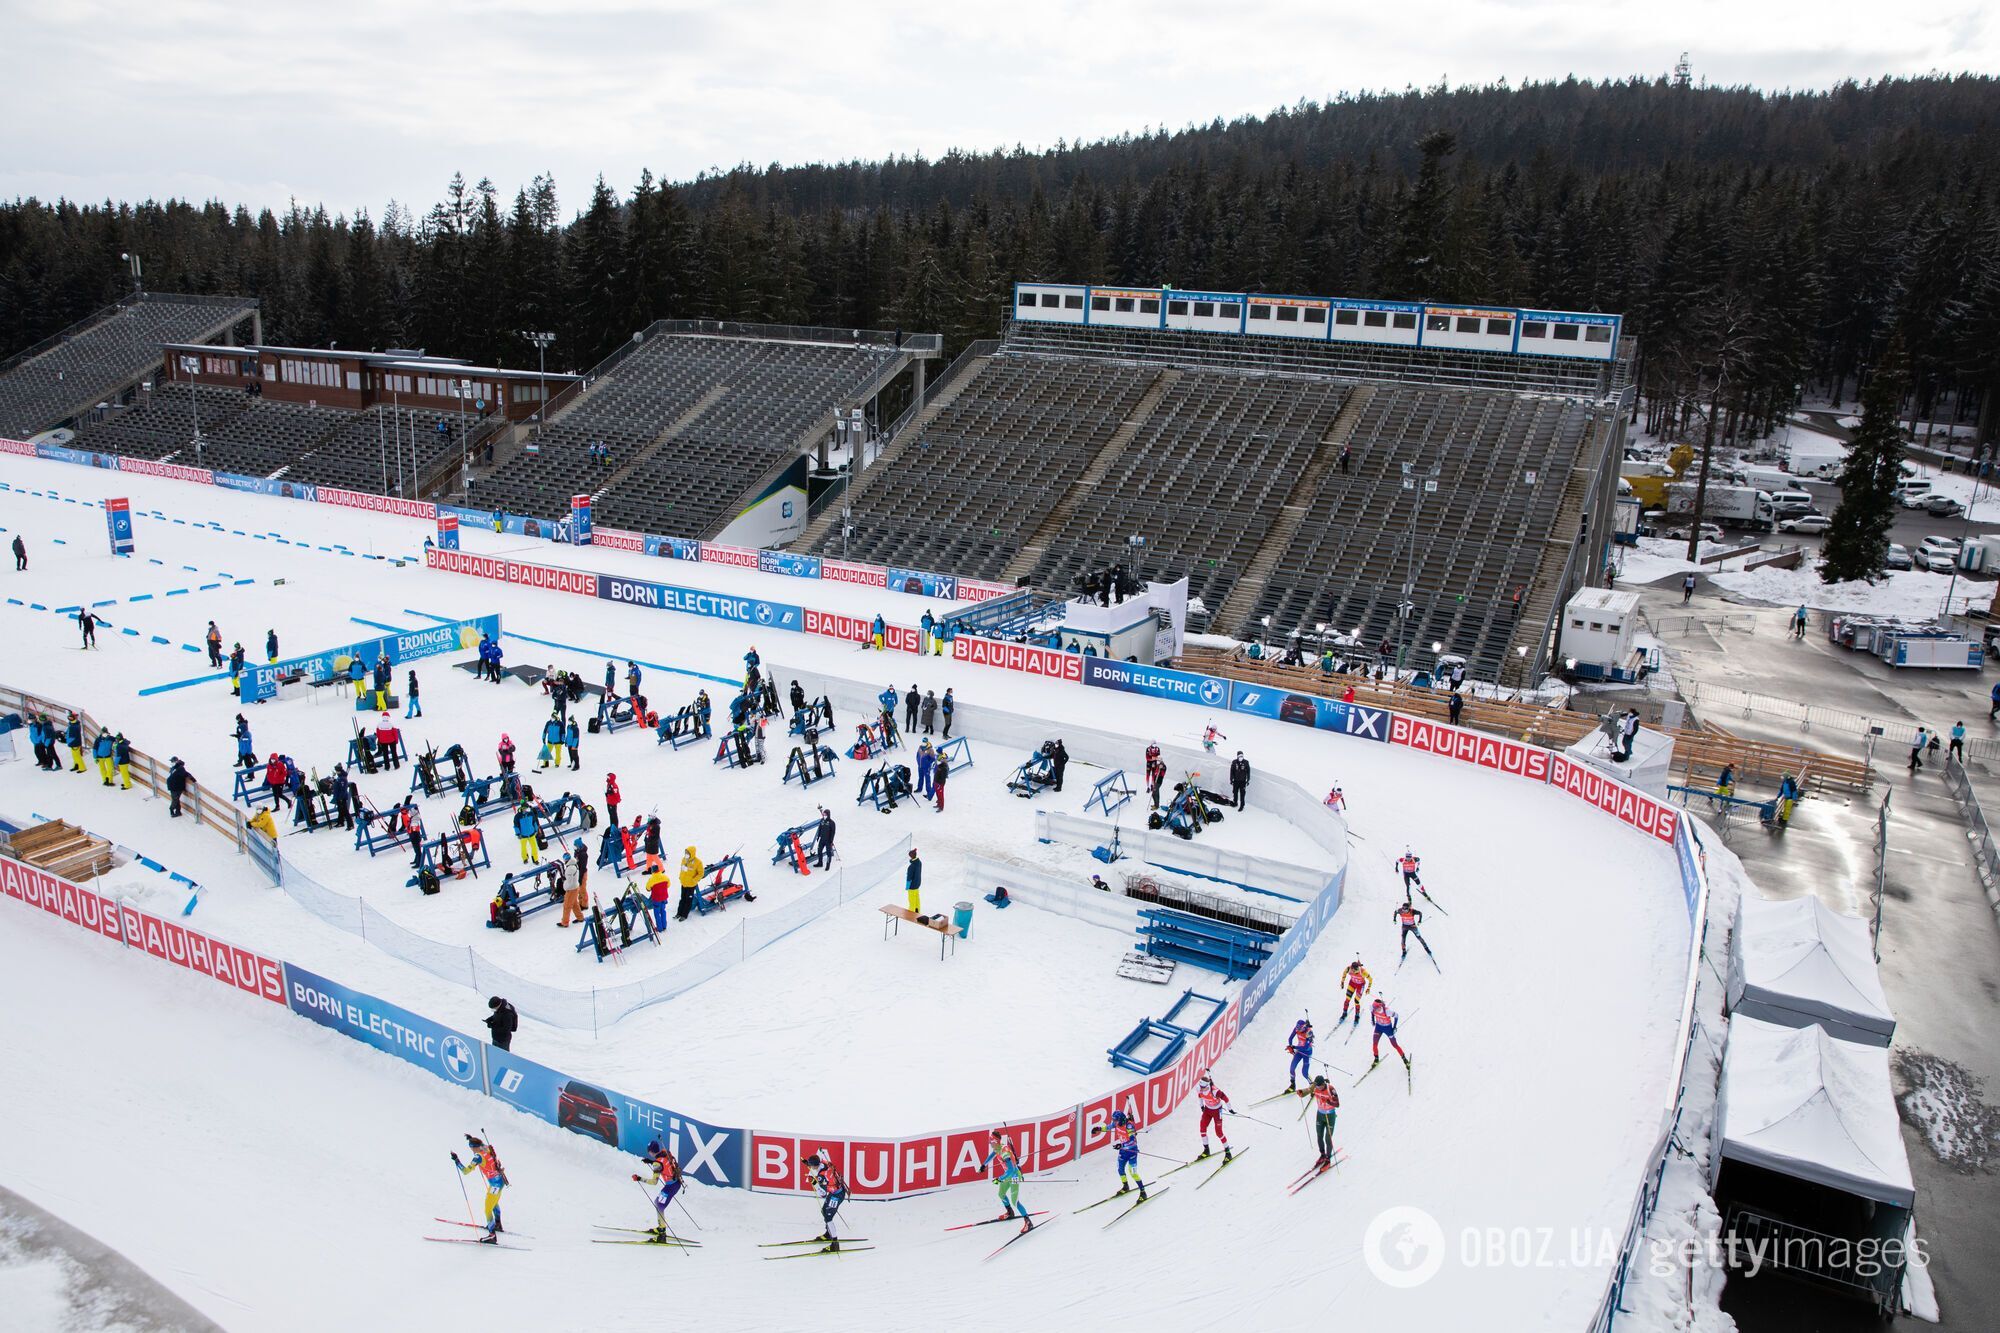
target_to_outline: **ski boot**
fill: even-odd
[[[1208,1145],[1204,1144],[1196,1160],[1203,1160],[1210,1156],[1211,1151]]]
[[[840,1248],[840,1241],[836,1238],[831,1238],[825,1249],[829,1252],[838,1252]]]
[[[1146,1189],[1143,1183],[1139,1186],[1138,1197],[1135,1203],[1144,1203],[1147,1199]]]
[[[479,1238],[478,1243],[490,1245],[497,1245],[497,1234],[489,1230]]]
[[[1226,1165],[1233,1157],[1233,1149],[1226,1144],[1223,1151],[1223,1161]]]
[[[1128,1192],[1130,1187],[1128,1183],[1121,1179],[1120,1187],[1117,1193],[1122,1196]]]
[[[1322,1153],[1317,1160],[1315,1169],[1324,1170],[1329,1168],[1331,1164],[1331,1157],[1329,1153]]]
[[[667,1239],[667,1234],[664,1225],[659,1225],[652,1229],[649,1233],[650,1238],[653,1243],[666,1243]]]
[[[1369,1067],[1370,1071],[1380,1064],[1381,1057],[1378,1055],[1373,1059]]]

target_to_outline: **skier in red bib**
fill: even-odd
[[[1406,847],[1405,853],[1397,860],[1396,865],[1402,876],[1405,890],[1406,903],[1410,901],[1412,889],[1423,889],[1419,875],[1420,858],[1414,855],[1410,849]]]
[[[1224,1162],[1229,1161],[1233,1154],[1222,1123],[1223,1109],[1229,1102],[1228,1095],[1214,1083],[1211,1072],[1205,1069],[1201,1074],[1197,1090],[1197,1096],[1201,1109],[1199,1129],[1202,1145],[1198,1160],[1210,1155],[1208,1136],[1211,1124],[1222,1146]]]
[[[1380,1064],[1379,1043],[1386,1036],[1395,1052],[1403,1059],[1407,1069],[1410,1064],[1410,1057],[1400,1045],[1396,1035],[1400,1017],[1390,1009],[1385,999],[1378,995],[1371,1006],[1371,1018],[1373,1026],[1371,1049],[1373,1057],[1370,1068]]]

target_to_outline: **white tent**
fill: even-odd
[[[1887,1047],[1896,1027],[1874,961],[1867,922],[1834,912],[1813,895],[1782,901],[1764,899],[1745,892],[1738,901],[1728,988],[1729,1012],[1791,1027],[1817,1024],[1844,1040]]]
[[[1726,1158],[1905,1209],[1913,1207],[1914,1189],[1891,1084],[1887,1049],[1837,1040],[1816,1026],[1789,1028],[1739,1016],[1731,1022],[1717,1106],[1710,1184],[1713,1188]]]

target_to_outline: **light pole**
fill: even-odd
[[[135,295],[143,291],[141,258],[135,253],[129,252],[121,252],[120,258],[128,265],[130,271]]]
[[[390,377],[392,388],[392,434],[396,436],[394,453],[398,464],[398,482],[397,489],[399,496],[406,494],[401,446],[401,437],[399,391],[396,376],[392,373]]]
[[[535,417],[535,438],[539,441],[547,404],[545,373],[545,349],[555,341],[554,333],[522,331],[519,335],[536,346],[538,354],[538,401]]]
[[[469,467],[470,463],[465,424],[465,414],[466,400],[470,395],[473,383],[468,379],[460,379],[457,383],[458,394],[459,430],[461,449],[461,472],[460,491],[462,495],[469,497]]]
[[[180,367],[189,377],[190,403],[192,426],[192,444],[195,452],[197,468],[202,465],[203,439],[199,423],[197,387],[194,377],[200,365],[198,358],[191,356],[182,356],[180,360]]]
[[[1413,499],[1413,515],[1406,558],[1406,575],[1397,609],[1402,622],[1399,636],[1396,668],[1399,674],[1404,667],[1411,621],[1415,606],[1411,598],[1414,588],[1414,556],[1420,522],[1423,495],[1437,492],[1441,466],[1436,463],[1420,472],[1413,463],[1401,464],[1401,486]]]
[[[387,458],[386,439],[382,423],[378,412],[377,416],[378,430],[378,452],[380,457],[381,487],[384,494],[387,492],[386,465]]]

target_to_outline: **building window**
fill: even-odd
[[[1579,336],[1578,326],[1571,324],[1557,324],[1553,326],[1554,339],[1560,341],[1577,341]]]
[[[1522,340],[1535,339],[1546,339],[1548,327],[1546,321],[1539,321],[1528,320],[1522,322],[1521,331]]]
[[[1107,297],[1093,295],[1090,299],[1090,307],[1093,311],[1108,312],[1111,307],[1111,300]]]
[[[1278,308],[1277,317],[1280,322],[1299,322],[1299,312],[1297,307],[1286,306]]]
[[[1386,312],[1378,311],[1363,311],[1364,326],[1372,328],[1382,328],[1387,326],[1388,320]]]
[[[1488,335],[1501,336],[1510,336],[1512,332],[1512,319],[1498,318],[1485,320],[1485,331]]]
[[[1611,330],[1609,326],[1599,325],[1591,325],[1585,327],[1585,337],[1587,341],[1595,343],[1608,343],[1611,339]]]
[[[1082,294],[1071,294],[1063,296],[1063,305],[1065,309],[1082,310],[1084,303]]]
[[[1052,293],[1042,293],[1040,298],[1042,306],[1051,308],[1060,306],[1061,302],[1061,298],[1058,294]]]
[[[1326,310],[1322,307],[1304,307],[1301,315],[1306,323],[1324,324],[1326,317]]]
[[[1408,331],[1416,329],[1416,317],[1414,313],[1405,312],[1393,314],[1393,325],[1395,329]]]
[[[1134,309],[1134,302],[1133,298],[1117,298],[1115,304],[1116,310],[1121,313],[1131,313]]]
[[[1139,303],[1139,309],[1141,313],[1155,315],[1159,314],[1160,304],[1157,298],[1141,299]]]
[[[1195,301],[1192,307],[1193,316],[1199,318],[1214,318],[1215,307],[1213,302]]]
[[[1241,321],[1241,303],[1217,303],[1217,317]]]
[[[1024,308],[1036,306],[1036,294],[1032,292],[1028,292],[1024,291],[1019,294],[1019,305]]]
[[[1184,300],[1168,300],[1168,313],[1172,316],[1186,316],[1188,312],[1188,302]]]
[[[1460,333],[1478,334],[1482,327],[1482,320],[1476,317],[1458,317],[1456,321],[1456,331]]]
[[[1250,303],[1248,318],[1252,321],[1269,321],[1272,317],[1272,306],[1256,303]]]
[[[1335,312],[1334,323],[1339,326],[1353,326],[1357,324],[1358,311],[1348,309],[1340,309]]]

